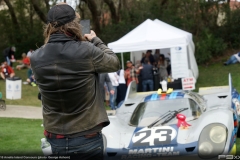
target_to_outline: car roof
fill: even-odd
[[[151,94],[145,97],[143,101],[144,102],[154,101],[158,100],[162,100],[175,99],[179,99],[188,98],[189,96],[183,92],[181,91],[175,91],[169,94],[156,94],[158,93]]]

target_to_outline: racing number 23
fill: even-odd
[[[146,130],[135,133],[134,138],[134,139],[137,138],[137,140],[139,136],[143,137],[141,138],[135,142],[133,142],[133,147],[153,146],[156,145],[163,145],[170,144],[171,142],[172,136],[171,138],[172,130],[170,129],[159,129],[155,130],[155,132],[151,130]]]

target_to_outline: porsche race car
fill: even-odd
[[[236,140],[238,128],[239,116],[239,101],[240,97],[237,91],[232,88],[231,79],[229,75],[229,86],[202,88],[199,89],[199,93],[189,91],[177,90],[169,94],[158,94],[157,91],[149,92],[136,92],[136,84],[134,80],[128,88],[125,100],[120,108],[110,113],[109,118],[111,124],[102,130],[104,140],[104,149],[105,159],[179,159],[179,157],[193,159],[215,159],[221,156],[234,155],[236,151]]]

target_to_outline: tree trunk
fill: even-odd
[[[111,14],[112,21],[115,23],[119,22],[119,15],[113,1],[111,0],[104,0],[104,1],[108,6],[110,10]],[[122,3],[120,2],[119,2],[120,4]]]
[[[9,10],[13,24],[15,27],[15,29],[19,30],[20,28],[18,21],[16,17],[16,16],[15,12],[10,2],[8,1],[10,0],[4,0],[9,9]]]
[[[49,4],[49,0],[45,0],[45,4],[46,4],[47,11],[49,11],[50,7]]]
[[[100,24],[101,12],[99,10],[95,0],[81,0],[84,1],[86,3],[87,3],[89,9],[92,15],[93,22],[94,26],[94,29],[96,33],[100,33]]]
[[[85,19],[85,9],[83,5],[82,3],[81,5],[81,1],[78,6],[78,7],[80,11],[81,19]]]
[[[33,7],[35,11],[38,15],[41,20],[45,23],[47,22],[46,16],[42,10],[40,8],[38,4],[38,0],[31,0],[31,1],[33,5]]]
[[[30,27],[30,31],[32,31],[33,27],[33,18],[34,12],[32,4],[30,2],[29,6],[30,5],[29,13]]]

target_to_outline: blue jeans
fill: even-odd
[[[117,108],[120,108],[121,106],[124,102],[124,100],[122,101],[118,104]]]
[[[233,55],[232,55],[228,61],[226,63],[227,65],[231,64],[234,64],[238,62],[237,58]]]
[[[74,159],[89,160],[87,159],[102,160],[103,158],[103,150],[104,146],[103,145],[103,141],[102,134],[100,133],[96,136],[91,138],[87,138],[83,136],[78,137],[74,138],[65,138],[59,139],[51,138],[47,138],[48,142],[51,144],[53,155],[60,156],[58,155],[63,155],[70,156],[71,160]]]
[[[5,58],[7,62],[7,63],[10,67],[11,63],[11,62],[8,56],[5,57]]]
[[[117,86],[113,86],[114,94],[112,94],[114,95],[110,94],[110,106],[112,110],[115,110],[116,109],[115,102],[116,104],[117,92]]]
[[[142,83],[143,88],[143,92],[147,91],[147,85],[149,85],[150,91],[153,91],[153,80],[149,80],[151,79],[147,80],[143,80]]]

